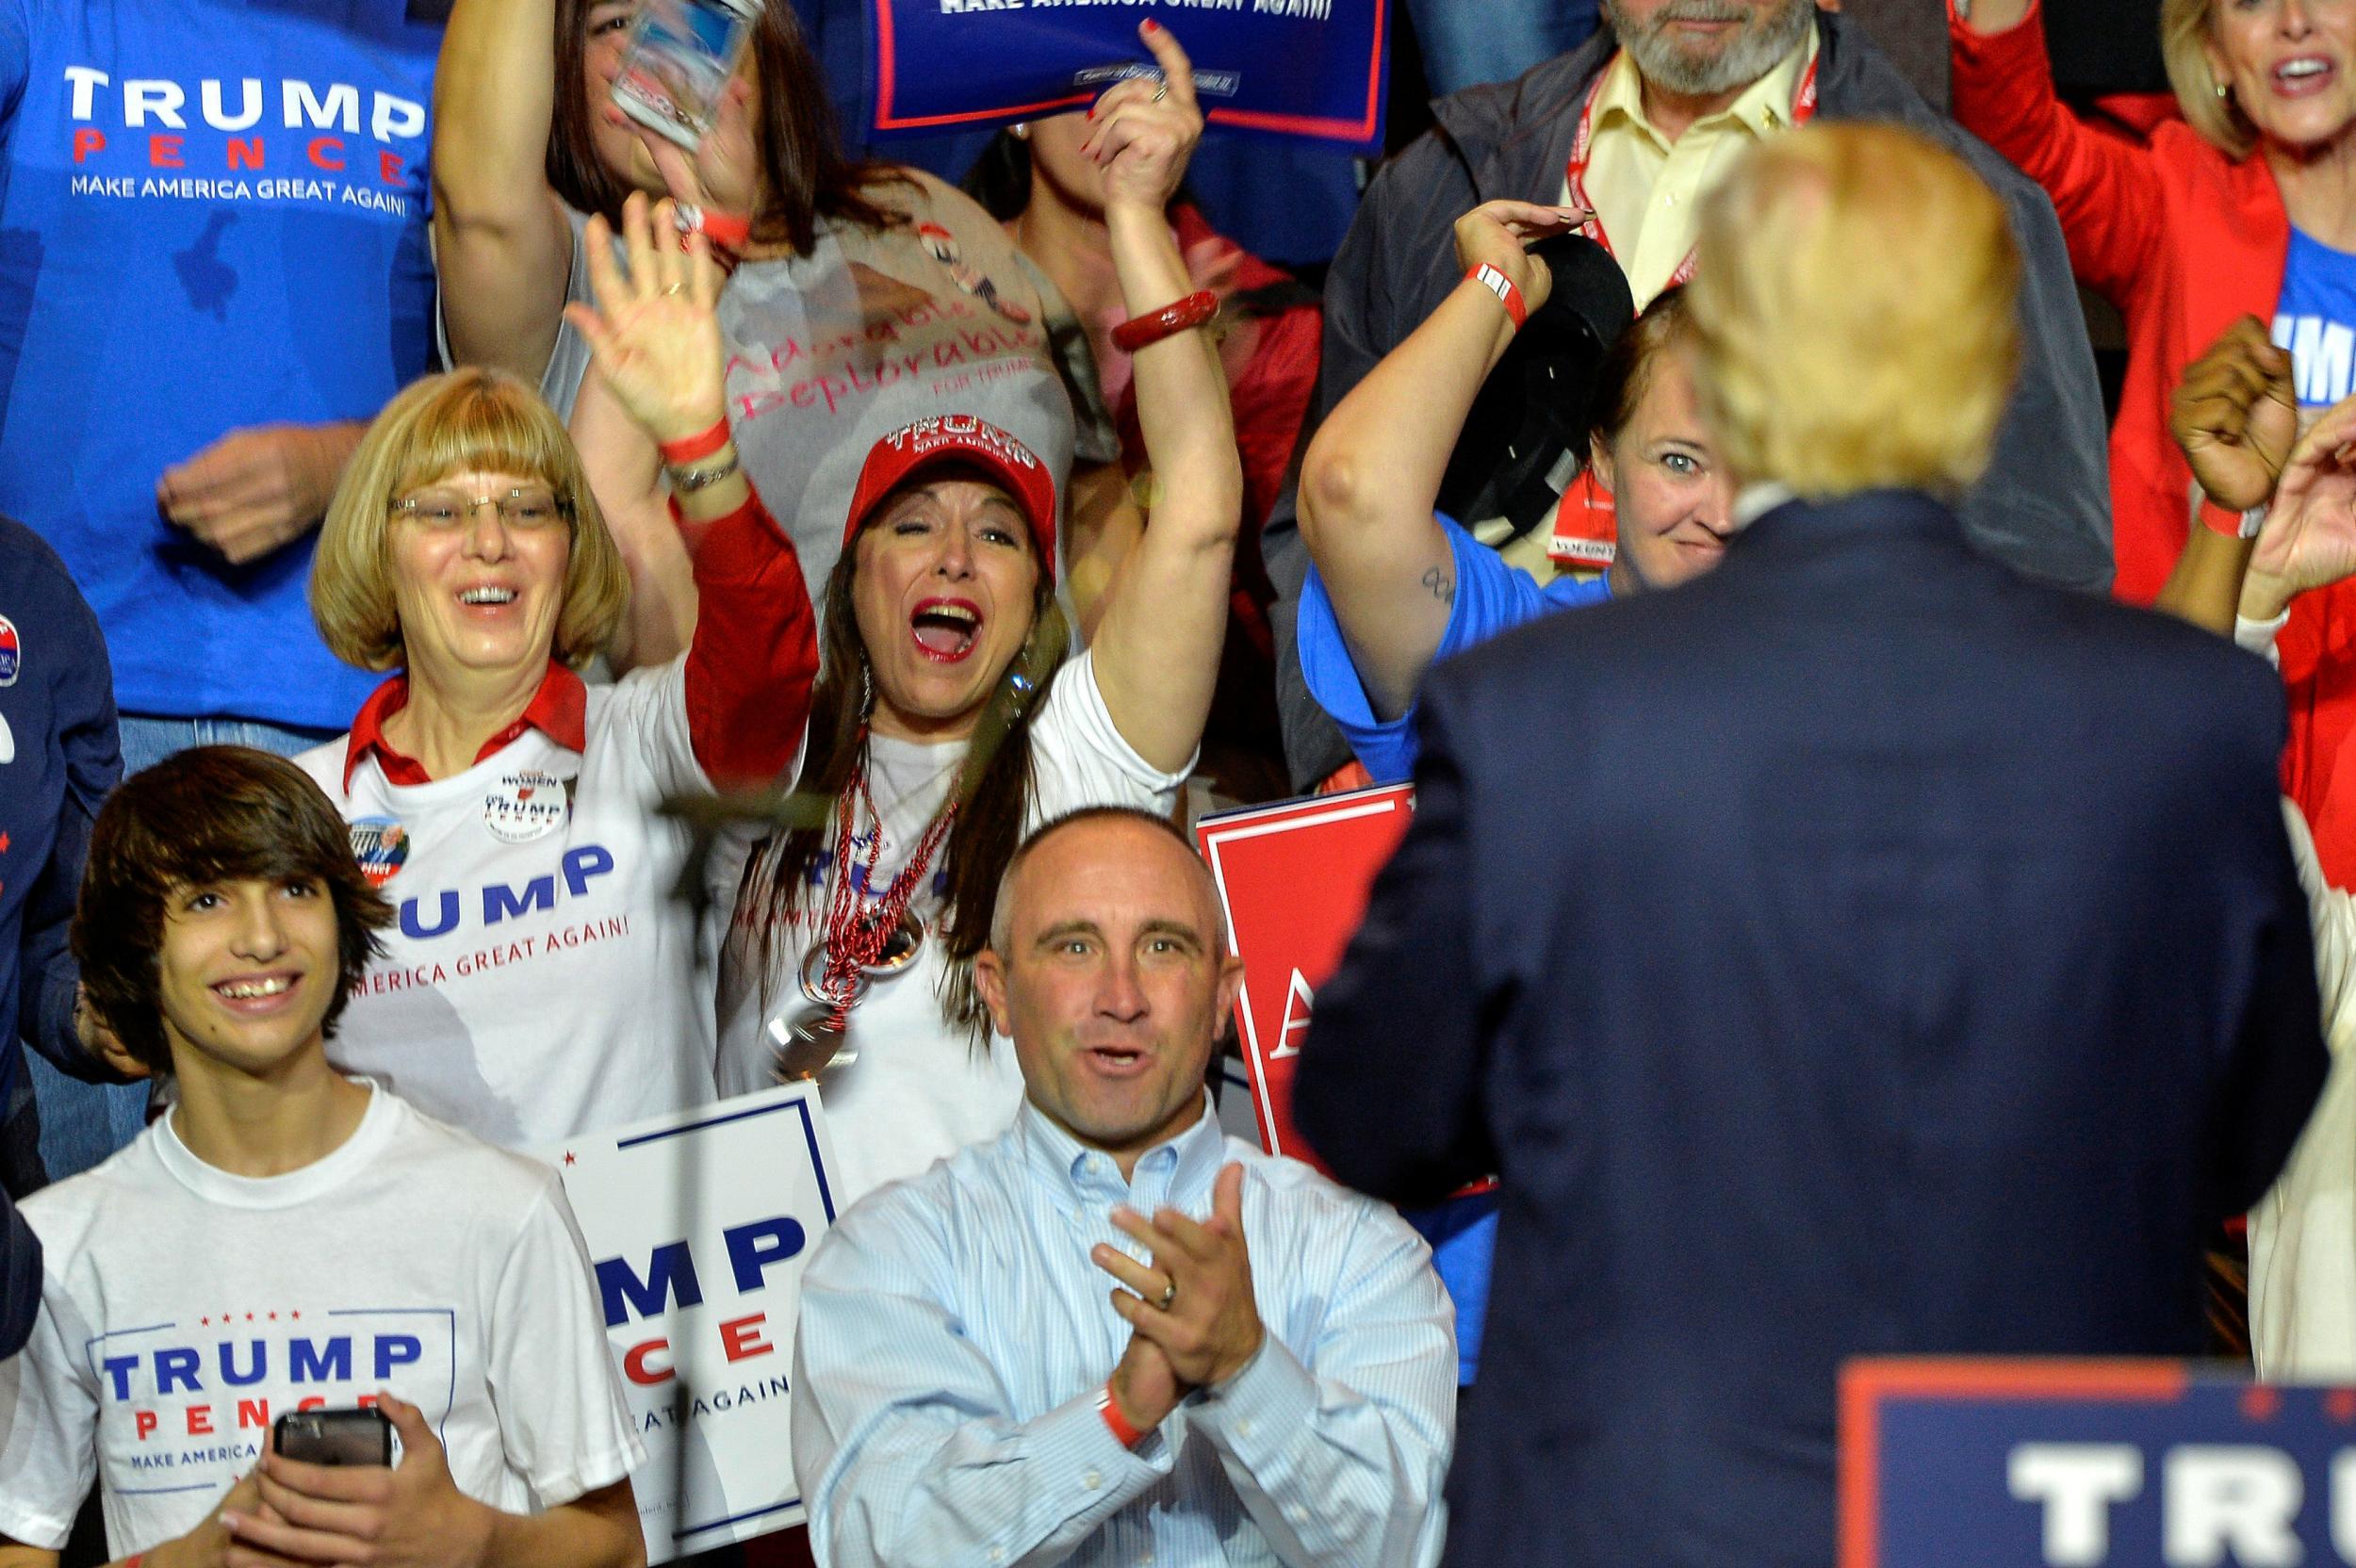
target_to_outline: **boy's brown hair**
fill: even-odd
[[[177,890],[224,880],[318,880],[325,886],[337,918],[339,974],[322,1029],[328,1037],[370,961],[383,951],[376,933],[391,923],[394,909],[368,882],[352,854],[347,826],[319,785],[290,760],[251,748],[212,744],[183,751],[127,779],[106,802],[94,827],[71,937],[90,1006],[135,1058],[157,1074],[172,1068],[159,999],[159,958],[168,903]]]

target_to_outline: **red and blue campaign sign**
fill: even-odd
[[[830,1145],[815,1086],[800,1083],[572,1140],[537,1152],[557,1168],[588,1249],[612,1347],[648,1460],[632,1477],[649,1564],[716,1548],[803,1522],[803,1508],[792,1468],[789,1375],[802,1269],[837,1214],[829,1175]]]
[[[1198,97],[1212,125],[1321,139],[1372,154],[1381,150],[1387,79],[1387,0],[872,0],[871,96],[877,135],[927,133],[1034,119],[1083,108],[1116,80],[1151,69],[1153,61],[1135,30],[1149,16],[1170,29],[1193,61]]]
[[[2259,1384],[2168,1361],[1903,1360],[1853,1361],[1841,1374],[1840,1431],[1840,1568],[2190,1568],[2218,1565],[2356,1564],[2356,1389]]]

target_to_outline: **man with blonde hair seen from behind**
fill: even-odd
[[[1395,1201],[1427,1201],[1477,1174],[1502,1176],[1499,1240],[1481,1375],[1513,1397],[1471,1404],[1451,1483],[1451,1561],[1783,1566],[1832,1560],[1837,1370],[1851,1355],[1912,1352],[2186,1355],[2201,1349],[2201,1250],[2209,1227],[2260,1197],[2295,1141],[2325,1072],[2304,909],[2275,799],[2285,706],[2263,664],[2146,612],[2031,583],[1969,548],[1952,501],[1983,467],[2015,366],[2016,259],[1998,202],[1957,158],[1896,127],[1814,125],[1757,148],[1706,204],[1693,293],[1697,385],[1746,523],[1714,573],[1677,589],[1541,621],[1444,665],[1425,687],[1418,810],[1339,972],[1322,988],[1296,1083],[1296,1121],[1342,1179]]]

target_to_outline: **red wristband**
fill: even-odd
[[[1524,327],[1528,318],[1528,310],[1519,287],[1499,270],[1493,265],[1481,263],[1469,270],[1465,275],[1494,294],[1507,312],[1516,332]]]
[[[1132,1426],[1121,1411],[1109,1379],[1096,1398],[1097,1408],[1108,1430],[1124,1448],[1133,1448],[1141,1441],[1144,1434]]]
[[[728,422],[724,415],[712,427],[698,434],[660,444],[660,455],[666,466],[676,466],[692,463],[712,454],[730,442],[732,435]]]
[[[133,1554],[124,1560],[123,1568],[139,1568],[144,1557],[144,1552]]]
[[[1207,290],[1199,290],[1155,311],[1136,317],[1112,328],[1112,343],[1125,352],[1134,353],[1172,335],[1204,325],[1219,312],[1218,296]]]
[[[2236,512],[2221,506],[2202,493],[2197,510],[2201,522],[2209,529],[2226,537],[2245,540],[2254,538],[2262,526],[2268,510],[2265,507],[2252,508],[2245,512]]]
[[[750,241],[751,219],[747,216],[710,209],[702,213],[701,230],[714,245],[732,251],[742,252]]]

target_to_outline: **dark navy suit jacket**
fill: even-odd
[[[1453,1564],[1827,1565],[1833,1558],[1835,1373],[1858,1352],[2185,1354],[2201,1348],[2201,1258],[2210,1227],[2260,1197],[2299,1134],[2326,1073],[2306,911],[2279,815],[2276,771],[2286,710],[2274,672],[2223,640],[2146,612],[2032,584],[1972,551],[1949,509],[1907,492],[1775,509],[1740,535],[1714,574],[1674,591],[1545,619],[1439,668],[1425,690],[1416,816],[1337,975],[1320,991],[1295,1087],[1299,1127],[1344,1180],[1397,1201],[1423,1201],[1487,1170],[1502,1175],[1502,1214],[1483,1361],[1451,1477]]]
[[[16,1212],[5,1191],[0,1189],[0,1360],[19,1352],[29,1337],[41,1303],[42,1281],[42,1252],[37,1236]]]

